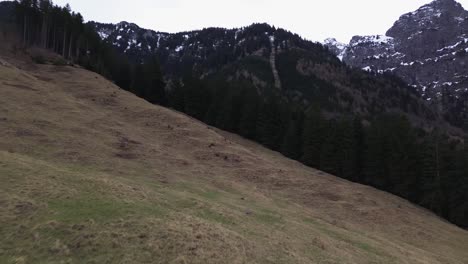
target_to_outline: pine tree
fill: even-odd
[[[210,83],[210,87],[209,89],[213,91],[213,98],[217,99],[211,101],[206,114],[203,120],[208,124],[214,126],[218,126],[221,128],[231,121],[225,119],[230,119],[231,107],[231,101],[230,101],[227,89],[217,89],[218,82]]]
[[[169,87],[170,87],[168,91],[168,105],[173,108],[179,111],[184,111],[185,109],[185,93],[184,88],[180,82],[178,81],[173,81]]]
[[[24,46],[30,45],[29,44],[30,28],[32,18],[33,10],[32,4],[33,6],[32,0],[20,0],[18,5],[16,7],[17,17],[18,19],[22,18],[22,22],[19,22],[22,24],[23,42]]]
[[[252,139],[257,139],[256,126],[258,118],[259,97],[255,90],[248,87],[243,90],[242,98],[243,103],[240,109],[240,113],[239,119],[238,130],[239,134],[247,138]]]
[[[130,63],[125,59],[121,59],[117,61],[118,68],[114,78],[116,84],[120,87],[125,90],[130,91],[132,83],[132,79],[131,75],[132,75]]]
[[[358,146],[358,140],[355,129],[354,124],[348,120],[343,120],[337,124],[336,123],[337,129],[337,144],[335,145],[336,151],[335,160],[336,158],[336,175],[346,179],[353,180],[357,173],[359,151],[357,150]]]
[[[282,130],[281,115],[279,103],[274,97],[268,100],[260,106],[259,111],[256,127],[256,133],[257,139],[260,143],[269,148],[274,150],[278,150],[280,145],[283,131]]]
[[[184,80],[185,100],[185,112],[190,115],[202,121],[206,115],[209,106],[211,101],[211,96],[210,92],[202,81],[192,77],[189,77]]]
[[[433,138],[433,139],[426,142],[423,145],[422,153],[423,157],[423,172],[421,180],[421,204],[427,208],[436,212],[439,213],[443,210],[440,202],[442,198],[441,185],[440,157],[440,145],[438,132],[435,132]]]
[[[299,159],[301,155],[302,133],[301,129],[302,125],[302,117],[296,117],[290,119],[286,132],[282,141],[281,149],[281,153],[290,158],[295,159]]]
[[[353,123],[352,135],[353,137],[353,149],[352,147],[353,153],[350,155],[354,156],[354,167],[353,172],[350,179],[357,182],[361,182],[363,179],[363,173],[365,146],[365,139],[364,130],[361,119],[359,117],[355,117]]]
[[[153,56],[147,60],[143,66],[143,72],[146,83],[144,87],[143,98],[154,104],[166,105],[167,101],[165,87],[165,83],[163,80],[162,72],[161,71],[158,60],[155,56]]]
[[[373,122],[367,132],[365,144],[365,163],[363,167],[363,182],[367,184],[381,188],[385,188],[388,184],[388,166],[386,158],[390,153],[388,141],[387,143],[385,134],[388,127],[385,126],[386,122],[381,119]]]
[[[134,66],[133,70],[132,83],[131,88],[131,92],[140,97],[144,97],[144,92],[146,89],[147,81],[146,83],[146,78],[144,70],[144,66],[142,64],[138,64]]]
[[[52,3],[48,0],[41,0],[39,3],[40,12],[42,13],[41,37],[42,41],[41,42],[41,46],[46,49],[48,48],[49,42],[49,35],[50,25],[51,21],[50,20],[52,8]]]
[[[320,156],[320,164],[319,168],[324,171],[329,172],[327,173],[338,175],[337,146],[338,142],[339,144],[338,138],[337,131],[337,127],[336,122],[330,121],[325,123],[325,124],[322,128],[322,135],[324,139],[321,145]]]
[[[316,107],[311,107],[306,116],[304,124],[303,139],[303,146],[302,155],[301,159],[305,164],[315,168],[319,168],[321,163],[320,157],[322,149],[322,145],[324,138],[324,120],[323,120],[320,112],[320,108]]]

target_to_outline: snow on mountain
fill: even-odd
[[[370,36],[355,36],[347,46],[327,40],[323,43],[341,59],[350,66],[380,73],[391,72],[399,76],[422,94],[428,101],[440,102],[443,96],[451,96],[458,99],[468,88],[468,23],[468,12],[457,2],[453,0],[436,0],[421,7],[415,11],[402,15],[387,32],[385,36],[380,35]]]
[[[353,38],[350,43],[349,46],[354,47],[360,45],[393,45],[394,43],[392,42],[395,40],[391,37],[380,35],[375,35],[371,36],[359,36],[353,37]]]
[[[337,55],[337,57],[341,60],[343,60],[343,57],[345,53],[346,47],[347,49],[347,44],[342,43],[338,41],[334,38],[327,38],[322,44],[330,49],[330,51]]]
[[[140,61],[151,56],[157,56],[166,73],[178,75],[189,65],[196,70],[206,73],[217,69],[213,65],[221,66],[246,56],[252,55],[269,57],[272,49],[278,54],[292,46],[308,49],[318,49],[326,52],[320,44],[304,40],[300,36],[284,30],[275,28],[266,24],[254,24],[247,27],[231,29],[219,28],[208,28],[201,30],[171,34],[140,28],[134,24],[126,22],[121,22],[117,24],[105,24],[94,22],[89,22],[102,39],[111,44],[120,52],[125,53],[131,60]]]

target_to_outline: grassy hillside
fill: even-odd
[[[0,61],[0,211],[0,263],[412,263],[468,263],[468,233],[399,198],[374,189],[342,180],[287,159],[256,144],[209,127],[182,114],[150,104],[118,88],[98,75],[78,68],[30,64],[25,61],[3,57]]]

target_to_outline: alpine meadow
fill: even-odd
[[[0,1],[0,263],[413,263],[468,264],[468,74],[468,12],[455,0],[435,0],[401,17],[385,35],[353,37],[348,45],[331,38],[321,43],[308,40],[293,32],[264,23],[229,29],[217,27],[177,33],[169,33],[143,28],[131,22],[109,23],[90,21],[67,5],[62,7],[49,0]]]

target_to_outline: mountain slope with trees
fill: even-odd
[[[81,17],[66,8],[52,7],[58,14],[48,23],[49,14],[39,5],[33,5],[27,0],[18,5],[16,16],[24,45],[41,45],[62,55],[72,63],[78,63],[111,79],[119,86],[151,102],[171,107],[209,124],[256,141],[271,149],[311,166],[350,180],[374,186],[402,197],[430,209],[454,223],[466,227],[468,220],[468,184],[467,151],[463,144],[462,133],[449,126],[414,92],[401,80],[393,76],[373,74],[349,68],[320,45],[302,39],[294,34],[262,24],[255,25],[239,30],[213,29],[170,35],[157,40],[156,50],[146,55],[135,55],[127,49],[116,44],[111,40],[136,39],[136,47],[144,45],[138,39],[141,33],[129,34],[125,39],[122,32],[135,32],[135,24],[125,31],[121,25],[113,27],[119,35],[109,31],[95,30],[96,23],[83,25]],[[281,90],[275,85],[275,67],[281,80]],[[272,42],[275,50],[276,65],[272,68],[271,61]],[[31,20],[42,27],[30,27]],[[150,37],[152,31],[144,31]],[[105,42],[100,39],[107,35]]]
[[[468,232],[451,224],[432,213],[396,196],[363,185],[350,182],[303,165],[250,141],[207,125],[182,113],[149,103],[122,89],[103,77],[77,66],[35,64],[18,53],[0,57],[0,263],[202,263],[206,264],[237,263],[281,264],[285,263],[414,264],[464,264],[468,258]],[[301,128],[291,126],[283,146],[294,151],[294,136]],[[308,122],[307,128],[312,134],[317,128]],[[272,126],[267,122],[262,122],[262,130]]]
[[[239,29],[208,29],[177,34],[153,33],[158,36],[153,54],[157,54],[170,85],[167,90],[168,105],[207,123],[257,141],[270,148],[311,166],[351,180],[371,185],[399,195],[428,208],[464,227],[468,222],[466,198],[467,174],[463,148],[459,140],[448,137],[446,131],[453,131],[450,126],[442,125],[444,121],[407,85],[399,79],[390,75],[374,74],[348,68],[320,46],[302,39],[286,31],[261,24]],[[144,55],[136,53],[141,35],[151,36],[151,31],[143,30],[132,24],[131,34],[126,34],[126,22],[115,25],[103,25],[92,23],[99,33],[105,29],[104,39],[110,43],[118,43],[116,47],[134,59]],[[278,51],[277,66],[283,90],[277,90],[269,61],[271,49],[269,42],[272,38]],[[124,46],[135,38],[135,46]]]
[[[204,30],[172,34],[162,33],[140,28],[134,24],[122,22],[115,25],[92,22],[88,24],[95,28],[104,41],[112,45],[119,51],[135,61],[139,61],[148,56],[156,55],[159,60],[166,79],[177,82],[185,78],[218,79],[252,83],[261,95],[271,93],[275,84],[270,55],[274,49],[280,82],[285,82],[282,90],[276,94],[306,105],[313,103],[320,104],[323,109],[335,114],[351,113],[366,115],[372,115],[390,110],[404,112],[425,119],[438,119],[435,113],[422,102],[411,89],[397,79],[390,76],[376,76],[346,67],[321,45],[303,39],[297,35],[282,29],[277,29],[266,24],[255,24],[248,27],[236,29],[209,28]]]

